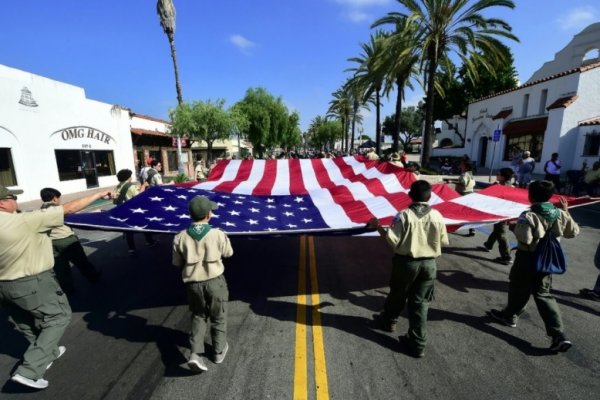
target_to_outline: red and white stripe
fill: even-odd
[[[193,188],[248,195],[310,195],[325,221],[333,229],[360,227],[373,217],[381,219],[383,224],[388,224],[398,211],[406,208],[412,202],[407,194],[410,186],[416,179],[413,173],[386,163],[359,160],[353,157],[330,159],[252,160],[236,160],[220,161],[211,172],[209,179]],[[461,196],[444,184],[436,184],[429,204],[441,212],[448,226],[458,227],[492,223],[517,217],[530,206],[526,190],[496,185],[466,196]],[[552,200],[558,202],[558,196]]]

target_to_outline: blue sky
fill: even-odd
[[[344,70],[352,65],[347,59],[360,54],[360,43],[368,41],[373,21],[391,11],[403,11],[395,0],[222,0],[216,1],[174,0],[177,13],[176,46],[184,100],[202,100],[224,98],[229,106],[241,99],[248,88],[262,86],[275,96],[281,96],[290,110],[297,110],[301,117],[301,127],[304,131],[316,115],[325,115],[333,91],[340,87],[348,76]],[[0,63],[84,88],[88,98],[129,107],[135,112],[167,119],[169,108],[176,105],[174,78],[167,38],[160,27],[154,0],[75,0],[29,1],[6,1],[2,6],[2,23],[0,27]],[[516,10],[497,9],[487,14],[508,20],[521,43],[509,43],[515,56],[515,65],[521,81],[526,81],[544,62],[549,60],[586,26],[600,20],[600,4],[591,0],[516,0]],[[372,136],[375,118],[367,112],[364,121],[364,133]],[[406,94],[406,105],[415,105],[422,96],[421,91]],[[381,110],[383,116],[393,113],[392,101]]]

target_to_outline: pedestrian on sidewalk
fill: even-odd
[[[58,345],[71,319],[71,310],[68,300],[58,284],[53,270],[54,262],[51,238],[47,235],[50,230],[64,225],[64,216],[81,210],[96,200],[102,198],[110,198],[110,193],[95,193],[54,207],[28,212],[18,212],[17,195],[22,194],[23,190],[12,190],[0,185],[0,303],[12,319],[17,329],[23,333],[29,345],[24,354],[22,361],[13,374],[10,380],[35,389],[43,389],[48,387],[48,381],[43,378],[46,371],[67,349]]]
[[[551,159],[546,162],[544,166],[545,180],[550,181],[554,183],[556,192],[560,192],[561,184],[560,182],[561,164],[558,153],[552,153]]]
[[[212,216],[212,211],[218,207],[217,203],[210,201],[206,196],[195,196],[188,205],[189,212],[193,222],[187,229],[182,231],[175,236],[172,249],[172,264],[182,269],[182,277],[185,284],[190,310],[192,314],[192,324],[190,336],[191,353],[188,363],[190,369],[199,373],[208,369],[203,357],[205,350],[204,339],[208,321],[211,325],[210,329],[213,351],[213,361],[217,364],[222,363],[228,351],[229,347],[227,340],[227,303],[229,294],[224,274],[224,265],[222,259],[233,256],[233,250],[228,237],[224,231],[212,227],[208,224]]]
[[[519,165],[518,174],[518,184],[520,188],[527,188],[531,180],[532,176],[535,166],[535,159],[531,155],[530,151],[524,151],[523,156],[524,158],[520,161]]]
[[[552,196],[555,188],[552,182],[546,181],[534,181],[528,187],[529,200],[532,204],[531,209],[522,213],[515,224],[511,225],[518,242],[518,247],[514,263],[509,275],[509,286],[508,301],[503,310],[491,309],[489,315],[503,324],[512,327],[516,327],[518,318],[524,311],[529,299],[533,295],[539,313],[544,323],[547,335],[551,337],[550,352],[565,352],[573,345],[564,332],[564,328],[558,304],[551,293],[552,275],[535,272],[534,253],[539,242],[549,228],[558,237],[573,238],[579,234],[579,227],[568,212],[568,203],[564,197],[560,197],[560,209],[555,207],[549,200]]]
[[[58,281],[63,291],[68,295],[74,294],[75,290],[71,268],[71,263],[78,268],[82,275],[91,283],[97,282],[101,274],[89,260],[78,238],[70,227],[63,225],[59,227],[54,228],[49,232],[49,236],[52,240],[52,244],[54,255],[54,271]],[[61,205],[61,192],[54,188],[43,188],[40,192],[40,196],[43,202],[41,209],[46,209],[50,207],[55,207]]]
[[[413,183],[408,194],[413,202],[407,209],[397,214],[388,230],[383,228],[377,218],[371,219],[368,224],[369,228],[377,230],[380,236],[385,239],[394,251],[390,284],[390,292],[386,299],[383,311],[374,316],[375,322],[381,329],[391,332],[395,330],[398,318],[408,300],[408,314],[409,326],[407,334],[399,338],[402,345],[406,347],[408,354],[417,358],[423,357],[427,340],[426,327],[428,308],[433,298],[436,275],[436,258],[441,255],[441,246],[449,244],[445,223],[440,213],[427,204],[431,196],[431,186],[427,181],[419,180]]]
[[[507,231],[508,221],[502,221],[493,225],[493,230],[484,244],[483,247],[488,252],[492,250],[495,242],[498,241],[500,256],[494,260],[505,265],[510,265],[513,261],[510,255],[509,243],[507,237]],[[501,168],[496,175],[497,180],[495,184],[512,187],[513,170],[510,168]]]

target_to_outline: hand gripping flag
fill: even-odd
[[[375,216],[385,225],[390,223],[395,215],[411,203],[408,193],[410,186],[416,179],[413,173],[386,163],[359,160],[353,157],[329,159],[255,160],[231,160],[219,162],[211,172],[209,180],[195,185],[165,185],[151,188],[111,210],[98,213],[85,213],[68,216],[65,221],[71,226],[90,229],[168,233],[176,233],[186,228],[192,221],[188,212],[188,203],[195,195],[203,195],[218,203],[220,207],[214,211],[210,224],[226,231],[229,235],[252,236],[294,234],[356,234],[366,231],[365,223]],[[437,184],[432,187],[431,205],[442,213],[450,230],[513,219],[529,207],[526,190],[494,185],[473,194],[461,196],[444,184]]]

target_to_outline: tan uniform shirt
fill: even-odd
[[[55,239],[63,239],[74,235],[74,231],[69,227],[66,225],[62,225],[62,226],[55,228],[52,229],[49,233],[49,237],[54,240]],[[48,203],[43,203],[42,207],[45,208],[58,206],[57,204],[50,202]],[[47,206],[45,205],[50,204]]]
[[[459,178],[455,186],[456,191],[462,194],[472,193],[474,189],[475,185],[475,181],[471,173],[467,171],[462,174]]]
[[[54,265],[54,260],[51,240],[47,233],[52,229],[64,225],[64,213],[62,205],[32,212],[16,213],[0,212],[0,280],[14,280],[28,276],[32,276],[51,269]]]
[[[518,249],[530,252],[534,252],[540,239],[544,236],[549,224],[546,220],[537,214],[531,211],[525,211],[519,218],[515,226],[514,233],[518,242]],[[573,219],[570,214],[560,209],[560,215],[557,221],[552,227],[552,231],[557,238],[562,237],[569,238],[573,238],[579,234],[580,230],[578,225]]]
[[[131,184],[127,190],[124,201],[126,201],[139,194],[139,187],[135,184]],[[117,198],[120,194],[121,190],[121,188],[128,182],[127,181],[120,183],[115,189],[115,191],[117,195]]]
[[[397,254],[407,256],[414,258],[434,258],[441,256],[441,247],[449,244],[446,227],[442,215],[436,210],[432,209],[425,215],[420,218],[417,215],[412,209],[408,208],[397,215],[393,223],[387,231],[386,236],[386,240],[392,247]]]
[[[153,186],[162,185],[163,183],[162,177],[159,172],[156,172],[152,177],[149,182],[149,186]]]
[[[222,259],[233,255],[233,250],[230,241],[225,232],[219,229],[213,228],[199,242],[193,238],[184,230],[176,235],[173,242],[172,263],[176,266],[182,268],[182,277],[184,282],[199,282],[214,278],[220,275],[224,272],[224,267]]]

